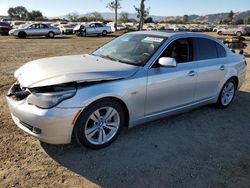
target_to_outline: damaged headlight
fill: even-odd
[[[57,105],[64,100],[71,98],[75,95],[77,90],[76,87],[64,87],[57,86],[53,87],[47,87],[31,89],[31,96],[30,94],[27,100],[28,103],[34,105],[38,107],[48,109],[46,108],[51,108]]]

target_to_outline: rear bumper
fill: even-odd
[[[26,100],[16,101],[9,97],[6,97],[9,108],[11,112],[12,118],[17,126],[27,133],[35,137],[44,142],[52,144],[66,144],[71,142],[71,138],[73,129],[73,122],[76,115],[81,109],[79,108],[61,108],[41,109],[35,106],[27,104]]]

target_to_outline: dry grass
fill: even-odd
[[[9,37],[0,37],[1,50],[0,55],[0,104],[1,108],[0,115],[0,187],[96,187],[100,186],[109,187],[237,187],[250,187],[250,181],[250,85],[250,70],[248,65],[248,74],[246,82],[238,93],[235,101],[231,107],[223,111],[207,106],[176,116],[155,121],[133,129],[124,131],[116,142],[108,148],[97,151],[92,151],[73,144],[62,146],[53,146],[46,144],[42,144],[16,127],[11,119],[5,100],[4,95],[14,80],[13,74],[15,70],[26,62],[44,57],[87,53],[95,49],[104,43],[112,39],[112,37],[90,37],[82,38],[68,37],[53,39],[25,39],[21,40]],[[250,55],[250,50],[246,50]]]

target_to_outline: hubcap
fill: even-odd
[[[221,101],[224,106],[226,106],[232,101],[235,91],[235,87],[233,83],[231,82],[229,82],[224,86],[221,97]]]
[[[93,144],[98,145],[107,143],[110,140],[115,136],[119,128],[120,124],[120,118],[119,114],[114,108],[110,107],[104,107],[98,109],[91,114],[88,119],[85,125],[85,131],[84,133],[88,141]]]

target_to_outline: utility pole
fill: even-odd
[[[114,26],[116,32],[117,30],[117,14],[118,4],[118,0],[115,0],[115,19],[114,19],[115,21]]]

